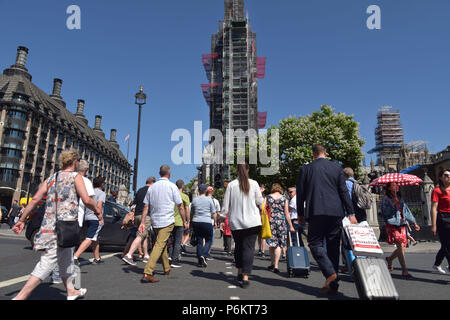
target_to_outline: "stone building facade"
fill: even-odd
[[[90,166],[88,174],[88,178],[92,179],[97,176],[105,177],[105,192],[118,191],[121,185],[130,186],[131,166],[120,150],[116,137],[117,130],[112,128],[110,138],[106,138],[101,128],[102,116],[96,115],[94,128],[89,127],[88,122],[84,115],[85,101],[78,99],[76,113],[72,114],[66,107],[66,103],[61,96],[62,79],[54,79],[53,90],[52,94],[48,95],[32,83],[32,77],[26,67],[28,49],[24,47],[18,47],[16,61],[10,68],[5,69],[0,78],[0,198],[2,205],[9,206],[13,200],[18,200],[28,194],[33,194],[45,179],[59,169],[58,158],[62,151],[71,148],[77,149],[81,157],[89,162]]]

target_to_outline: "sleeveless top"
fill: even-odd
[[[56,173],[51,176],[48,180],[48,189],[44,215],[39,232],[36,234],[34,244],[34,250],[40,250],[51,249],[57,246],[55,229],[56,225],[56,220],[61,221],[77,221],[78,217],[78,204],[79,200],[75,186],[75,179],[78,174],[77,172],[69,171],[60,171],[58,177],[58,181],[55,185]],[[57,186],[58,202],[56,207],[56,191],[55,186]]]

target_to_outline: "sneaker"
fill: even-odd
[[[206,258],[202,256],[201,258],[200,256],[200,260],[201,262],[203,267],[207,267],[207,265]]]
[[[78,258],[74,257],[73,260],[75,265],[80,266],[80,264]]]
[[[439,273],[442,274],[446,274],[446,271],[440,266],[433,265],[432,269],[433,267],[433,271],[434,270]]]
[[[98,259],[94,259],[92,263],[92,264],[96,265],[104,263],[104,261],[100,258]]]
[[[207,259],[205,260],[209,261],[213,261],[215,259],[213,257],[209,256],[205,258]]]
[[[179,268],[183,266],[179,263],[180,262],[175,261],[171,263],[171,267],[175,268]]]
[[[147,263],[148,263],[149,256],[147,256],[143,258],[142,261],[142,262],[146,264]]]
[[[237,279],[238,282],[242,282],[243,280],[243,274],[238,274]]]
[[[136,265],[136,262],[133,261],[133,258],[126,255],[122,258],[122,262],[123,261],[128,264],[134,266]]]
[[[243,280],[241,284],[241,286],[243,289],[247,289],[248,288],[250,284],[249,285],[249,281]]]
[[[172,262],[172,258],[170,257],[168,258],[169,262]]]
[[[260,258],[263,254],[262,251],[258,251],[258,254],[257,254]]]

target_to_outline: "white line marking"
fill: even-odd
[[[232,269],[232,267],[230,266],[228,267],[225,268],[227,269]]]
[[[232,275],[234,273],[232,272],[226,272],[226,274],[228,274]]]
[[[28,275],[26,276],[20,277],[13,279],[1,282],[0,283],[0,288],[8,287],[9,286],[19,283],[24,282],[28,280],[30,276]]]
[[[232,296],[231,298],[230,296],[230,300],[240,300],[240,298],[236,296]]]
[[[234,289],[238,287],[237,286],[231,285],[227,287],[230,289]]]
[[[25,275],[27,276],[24,276],[0,282],[0,288],[2,288],[14,285],[20,283],[28,281],[30,275]],[[104,260],[112,257],[118,254],[119,253],[112,253],[114,254],[104,255],[106,256],[101,256]],[[91,262],[93,262],[94,259],[93,258],[88,260]]]

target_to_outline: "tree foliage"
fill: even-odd
[[[326,105],[322,105],[320,111],[316,111],[309,115],[297,117],[291,117],[282,119],[277,126],[273,126],[268,129],[269,138],[273,129],[278,129],[280,137],[279,142],[279,172],[271,176],[263,176],[255,165],[251,166],[250,177],[268,188],[274,183],[279,183],[285,188],[295,186],[302,166],[313,161],[312,149],[313,145],[319,143],[325,146],[327,150],[327,155],[330,160],[339,162],[344,167],[350,167],[354,169],[356,176],[360,175],[360,166],[363,158],[363,154],[361,149],[364,144],[364,140],[359,135],[359,123],[354,121],[354,117],[340,112],[336,114],[333,109]],[[233,177],[235,177],[236,169],[233,165],[231,171]],[[268,139],[268,149],[271,150],[270,138]],[[248,159],[248,144],[246,150],[246,159]]]

